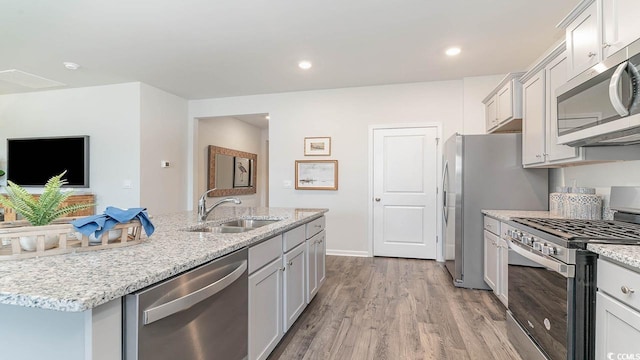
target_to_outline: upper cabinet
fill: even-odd
[[[557,144],[558,129],[557,124],[557,106],[555,96],[555,90],[567,80],[567,53],[564,42],[552,47],[521,79],[524,83],[523,90],[523,163],[524,167],[535,166],[545,167],[550,166],[556,166],[569,162],[583,161],[582,149]]]
[[[568,77],[572,78],[603,60],[640,37],[640,21],[636,20],[640,17],[640,7],[637,0],[585,0],[578,4],[573,11],[557,26],[566,30],[566,37],[568,68]]]
[[[525,73],[509,73],[488,96],[484,99],[487,133],[502,132],[517,132],[521,131],[522,107],[522,85],[518,79]]]
[[[597,4],[593,3],[585,9],[582,13],[571,22],[566,29],[566,43],[568,51],[568,60],[570,77],[573,77],[596,64],[600,61],[601,57],[600,37],[598,35]]]

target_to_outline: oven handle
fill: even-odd
[[[515,251],[518,254],[528,259],[549,269],[558,273],[566,278],[571,278],[575,277],[575,267],[572,265],[568,265],[551,259],[542,255],[539,255],[530,251],[529,249],[525,248],[516,241],[512,239],[509,239],[509,247]]]

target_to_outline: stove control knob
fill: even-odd
[[[542,250],[543,254],[549,255],[553,255],[557,254],[557,250],[554,246],[548,245],[546,245],[546,244],[542,246]]]
[[[534,250],[538,251],[542,251],[543,246],[544,246],[541,242],[537,241],[534,241],[533,246]]]
[[[513,234],[514,231],[510,229],[508,230],[507,231],[507,236],[512,237],[512,239],[514,235]]]
[[[534,237],[529,235],[525,236],[523,236],[522,240],[522,244],[523,243],[527,245],[532,246],[534,242]]]

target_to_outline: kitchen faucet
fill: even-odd
[[[221,200],[217,202],[207,209],[206,202],[206,196],[213,191],[217,189],[215,188],[208,190],[204,193],[203,193],[198,202],[198,218],[199,222],[205,222],[210,212],[214,210],[218,206],[224,203],[228,202],[232,202],[235,204],[241,204],[241,200],[237,198],[226,198]]]

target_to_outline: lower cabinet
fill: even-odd
[[[598,263],[597,277],[598,289],[596,295],[596,342],[595,347],[597,359],[636,359],[640,357],[640,300],[637,293],[640,289],[640,274],[599,258]]]
[[[496,235],[484,229],[484,280],[495,293],[498,287],[498,241],[499,237]]]
[[[324,282],[326,276],[325,265],[325,255],[326,251],[325,238],[325,232],[323,231],[306,240],[307,262],[308,271],[307,276],[307,288],[306,297],[307,305],[314,298],[320,287]]]
[[[325,280],[325,243],[324,216],[308,223],[299,226],[249,248],[249,307],[248,360],[263,360],[267,358],[316,294]]]
[[[306,307],[306,266],[306,245],[303,243],[283,255],[284,272],[284,333],[288,330]]]
[[[249,344],[248,354],[250,359],[266,359],[279,342],[283,336],[282,327],[282,292],[283,294],[282,257],[278,258],[256,272],[249,276],[249,332],[248,336]]]
[[[484,216],[484,264],[483,268],[484,274],[484,280],[493,291],[500,301],[506,306],[508,306],[508,260],[509,254],[508,243],[499,235],[502,229],[506,229],[506,225],[495,219],[488,216]]]

